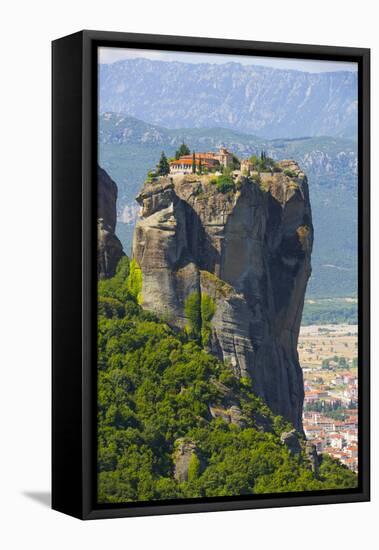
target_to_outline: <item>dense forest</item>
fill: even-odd
[[[119,261],[116,276],[99,281],[98,292],[98,503],[115,503],[162,499],[208,497],[330,489],[355,487],[357,479],[355,474],[328,456],[322,456],[316,472],[305,451],[305,443],[299,434],[301,445],[297,453],[293,453],[281,440],[281,434],[292,431],[292,426],[271,411],[254,393],[250,380],[234,376],[230,366],[221,362],[202,348],[205,338],[188,331],[175,330],[139,305],[142,287],[142,275],[137,263],[126,256]],[[178,474],[178,465],[183,449],[190,449],[188,466],[184,476]],[[224,411],[233,404],[239,412],[237,420],[228,418]]]

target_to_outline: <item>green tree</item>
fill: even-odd
[[[205,346],[209,343],[212,331],[211,326],[211,321],[215,313],[216,309],[215,303],[211,297],[204,293],[201,293],[201,333],[202,345]]]
[[[330,365],[330,360],[326,358],[327,359],[323,359],[322,364],[322,369],[329,369]]]
[[[182,156],[186,156],[191,154],[189,147],[183,141],[181,145],[175,154],[175,159],[177,160]]]
[[[257,155],[252,155],[249,160],[252,164],[254,169],[256,169],[257,168],[259,163],[259,159],[258,159]]]
[[[103,315],[108,318],[117,317],[122,318],[125,314],[125,310],[123,305],[118,299],[104,296],[99,296],[98,303],[98,314]]]
[[[187,327],[187,332],[195,339],[200,340],[201,334],[201,301],[200,292],[196,291],[191,293],[185,301],[185,314],[188,322]]]
[[[136,299],[138,303],[142,303],[142,271],[140,267],[134,258],[130,261],[130,271],[127,283],[130,294]]]
[[[233,177],[230,175],[226,173],[227,169],[225,169],[223,174],[217,178],[217,187],[218,191],[224,194],[230,191],[234,191],[234,184]]]
[[[238,157],[237,156],[233,154],[232,157],[232,163],[233,169],[238,170],[240,167],[240,161]]]
[[[188,468],[188,481],[191,482],[196,480],[199,476],[201,467],[201,463],[200,460],[196,454],[197,453],[193,453],[190,459],[190,462]]]
[[[169,174],[170,170],[170,167],[166,156],[164,152],[162,151],[160,159],[158,164],[157,165],[157,172],[156,170],[157,175],[162,176]]]
[[[199,158],[198,173],[200,176],[202,173],[202,164],[200,156]]]

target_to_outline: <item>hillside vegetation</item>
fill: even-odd
[[[336,324],[349,324],[354,325],[358,323],[357,299],[352,298],[338,299],[326,299],[310,300],[306,300],[303,311],[302,320],[302,326],[313,325]]]
[[[228,365],[222,363],[201,347],[207,336],[172,329],[164,321],[139,307],[142,280],[138,266],[123,257],[113,278],[99,281],[98,317],[98,503],[114,503],[160,499],[189,498],[347,488],[356,486],[356,475],[329,457],[323,457],[316,477],[302,444],[300,454],[293,455],[281,441],[281,435],[293,427],[276,415],[254,394],[250,381],[244,378],[236,379]],[[184,476],[178,471],[182,449],[190,449],[188,467]],[[204,320],[212,313],[212,303],[199,302]],[[188,306],[189,312],[197,308],[197,304]],[[231,414],[232,407],[239,414]]]

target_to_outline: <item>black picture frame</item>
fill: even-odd
[[[292,506],[368,501],[370,497],[370,49],[202,38],[138,34],[84,30],[52,42],[52,138],[53,222],[52,361],[52,508],[81,519],[87,519]],[[358,62],[359,99],[358,144],[359,185],[358,226],[359,290],[358,294],[359,378],[359,488],[334,491],[313,491],[309,493],[272,495],[131,503],[127,505],[95,505],[96,467],[96,254],[97,70],[97,50],[98,46],[104,46],[246,55]]]

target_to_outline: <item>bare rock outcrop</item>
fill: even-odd
[[[98,195],[97,218],[97,230],[98,234],[97,241],[97,253],[98,279],[112,277],[115,273],[117,264],[123,253],[122,247],[121,243],[115,234],[116,218],[117,184],[109,177],[106,171],[98,166]]]
[[[273,411],[291,421],[297,430],[302,430],[303,380],[297,352],[297,343],[307,281],[311,272],[311,255],[313,240],[312,218],[306,177],[294,161],[282,161],[279,165],[281,171],[261,174],[259,179],[239,176],[235,183],[235,190],[221,193],[210,176],[184,175],[161,177],[144,185],[137,199],[141,207],[141,215],[136,225],[133,243],[133,256],[143,271],[142,306],[164,317],[171,324],[181,328],[188,327],[189,321],[186,306],[190,296],[197,294],[199,298],[199,334],[204,347],[231,366],[236,376],[251,377],[256,393],[263,398]]]
[[[310,442],[307,441],[305,445],[305,453],[307,457],[308,462],[309,460],[310,467],[315,475],[317,479],[319,475],[320,457],[317,452],[315,445]]]
[[[286,445],[288,449],[292,456],[300,455],[302,451],[302,447],[296,432],[295,430],[291,430],[290,432],[283,432],[281,435],[281,442],[285,445]]]
[[[245,420],[243,416],[242,412],[239,406],[234,404],[227,408],[220,405],[209,405],[210,414],[214,418],[221,418],[228,423],[236,425],[240,427],[245,426]]]
[[[196,444],[192,441],[185,438],[181,438],[176,441],[175,445],[174,460],[174,477],[177,481],[182,482],[188,481],[191,467],[191,464],[194,468],[194,461],[196,461],[198,465],[198,469],[200,470],[201,462],[198,456],[198,452]]]

